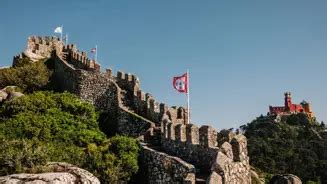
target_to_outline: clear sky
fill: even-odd
[[[318,119],[327,121],[327,14],[327,0],[275,0],[271,1],[253,0],[207,0],[121,0],[117,1],[107,0],[77,0],[73,1],[59,0],[30,0],[26,1],[10,0],[0,0],[0,65],[11,65],[12,56],[22,51],[26,46],[27,37],[31,35],[53,35],[53,31],[56,26],[63,25],[65,33],[69,33],[69,42],[78,44],[79,49],[88,50],[98,44],[98,59],[103,69],[109,67],[138,75],[140,79],[143,90],[154,95],[157,100],[172,105],[186,105],[186,95],[176,93],[172,87],[172,77],[181,74],[190,68],[191,80],[191,102],[192,120],[197,124],[210,124],[219,129],[239,126],[252,120],[261,114],[266,114],[270,105],[283,105],[283,93],[290,90],[293,94],[293,101],[298,103],[304,99],[311,103]]]

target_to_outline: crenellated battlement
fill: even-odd
[[[89,71],[100,72],[100,66],[95,60],[89,59],[86,52],[78,50],[76,45],[74,44],[70,44],[63,46],[63,53],[67,55],[67,57],[66,59],[69,64],[71,64],[75,66],[75,68],[87,70]]]
[[[205,125],[201,126],[200,128],[193,124],[175,124],[166,120],[165,119],[162,123],[162,127],[163,127],[162,131],[163,137],[162,135],[163,141],[175,141],[176,143],[180,143],[181,146],[187,146],[184,144],[198,145],[205,148],[212,148],[217,147],[217,131],[213,128],[211,126]]]
[[[50,57],[51,56],[51,52],[58,47],[62,47],[63,45],[63,44],[59,39],[59,38],[51,36],[32,36],[28,38],[28,42],[26,51],[29,52],[46,57]]]
[[[32,62],[38,61],[42,59],[50,58],[52,54],[53,50],[58,50],[56,51],[61,52],[61,50],[63,43],[59,41],[59,38],[50,36],[30,36],[28,39],[27,44],[27,48],[20,54],[13,57],[13,66],[15,66],[19,59],[25,58],[28,57]]]
[[[129,92],[132,96],[136,96],[137,91],[140,90],[140,82],[137,76],[129,73],[126,73],[122,71],[118,71],[116,77],[116,81],[119,86]]]
[[[210,126],[206,125],[199,127],[193,124],[178,124],[171,122],[167,119],[162,121],[162,135],[161,139],[162,143],[162,148],[169,154],[178,156],[184,160],[194,165],[198,168],[202,170],[202,172],[210,173],[211,171],[215,171],[220,169],[220,172],[226,172],[225,164],[230,164],[234,165],[236,164],[241,165],[245,163],[245,166],[248,162],[247,147],[246,139],[244,135],[235,135],[229,142],[225,142],[218,146],[220,132],[218,133],[215,129]],[[228,163],[223,162],[222,157],[223,157],[229,160]],[[223,135],[227,135],[224,132]]]
[[[157,102],[151,94],[143,92],[142,90],[139,90],[135,92],[134,100],[134,106],[138,114],[143,116],[155,122],[158,122],[158,126],[163,119],[169,119],[169,120],[174,122],[186,124],[187,122],[187,112],[185,108],[181,107],[170,107],[166,104]]]

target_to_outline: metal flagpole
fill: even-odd
[[[66,46],[68,43],[68,34],[66,34]]]
[[[61,41],[64,41],[62,40],[63,30],[63,25],[61,25]]]
[[[190,124],[190,89],[189,91],[190,87],[189,86],[190,82],[189,71],[187,68],[187,104],[188,118],[188,124]]]
[[[95,60],[97,63],[97,59],[98,49],[96,44],[95,49],[96,49],[95,56]]]

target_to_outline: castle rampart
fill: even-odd
[[[176,125],[173,123],[167,121],[163,121],[163,127],[162,146],[164,150],[168,153],[172,155],[177,155],[184,160],[202,169],[205,173],[209,173],[215,157],[219,149],[219,148],[214,146],[210,146],[214,140],[207,139],[212,137],[211,133],[214,134],[211,127],[207,126],[201,127],[201,131],[196,125],[190,124],[185,125],[181,124]]]
[[[66,59],[68,63],[74,65],[76,68],[90,71],[99,72],[100,72],[100,66],[96,61],[92,60],[87,57],[87,53],[82,51],[83,52],[78,51],[77,46],[74,44],[71,44],[63,46],[63,51],[66,55],[67,53],[67,59]]]
[[[242,135],[235,135],[230,142],[225,142],[220,146],[218,148],[218,134],[216,130],[211,127],[206,125],[199,128],[193,124],[175,124],[165,119],[162,123],[162,146],[166,153],[173,155],[175,155],[192,164],[198,169],[200,173],[208,175],[213,172],[217,172],[221,177],[223,181],[237,182],[243,181],[246,183],[250,183],[249,175],[245,175],[245,178],[237,178],[231,177],[238,173],[240,176],[249,173],[249,161],[247,153],[247,147],[246,138]],[[235,171],[231,171],[231,169],[235,169]],[[239,169],[237,172],[235,168]]]
[[[226,183],[241,183],[247,184],[251,183],[249,160],[247,150],[247,139],[242,135],[236,135],[230,131],[224,131],[218,132],[210,126],[203,126],[199,127],[193,124],[188,124],[187,110],[182,107],[170,107],[166,104],[157,102],[154,97],[150,94],[140,90],[140,80],[134,75],[118,71],[116,77],[112,75],[112,70],[108,69],[103,73],[100,72],[100,66],[88,58],[86,53],[78,51],[76,45],[65,45],[55,37],[30,37],[28,43],[28,49],[22,54],[14,57],[14,61],[20,58],[27,57],[24,53],[28,53],[34,57],[51,57],[54,63],[54,69],[53,80],[57,85],[59,91],[68,91],[77,95],[82,99],[94,105],[98,110],[106,112],[111,119],[115,122],[118,133],[141,138],[146,142],[155,147],[149,147],[142,145],[143,151],[143,160],[146,164],[145,169],[148,173],[147,177],[150,183],[162,182],[169,183],[179,183],[181,182],[193,184],[197,175],[208,176],[207,181],[215,184]],[[157,148],[165,153],[154,150]]]

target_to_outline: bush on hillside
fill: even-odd
[[[43,60],[36,62],[32,63],[28,58],[24,58],[19,61],[15,67],[8,68],[2,69],[0,71],[0,89],[1,89],[7,86],[17,86],[21,89],[26,92],[32,92],[36,90],[42,89],[48,84],[50,76],[51,76],[51,72],[44,63],[44,61]]]
[[[118,136],[107,139],[105,135],[99,130],[96,113],[93,106],[82,101],[74,95],[67,93],[37,92],[4,103],[0,109],[0,175],[5,175],[24,172],[33,173],[42,171],[42,166],[47,162],[67,162],[78,166],[90,171],[104,183],[114,183],[118,181],[128,181],[132,175],[138,171],[137,159],[139,148],[136,140],[128,137]]]

